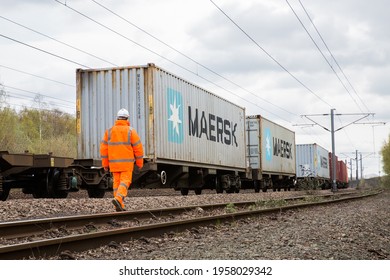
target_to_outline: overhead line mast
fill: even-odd
[[[301,116],[305,117],[314,123],[320,126],[331,133],[332,153],[331,163],[333,172],[332,173],[332,192],[336,192],[337,190],[336,175],[336,167],[335,146],[335,132],[336,132],[350,125],[357,123],[358,121],[367,117],[370,115],[375,115],[372,113],[367,113],[345,114],[334,114],[335,109],[331,109],[330,114],[319,114],[307,115],[303,115]],[[339,115],[337,116],[346,115],[364,115],[364,116],[352,122],[337,129],[335,129],[334,122],[334,115]],[[310,118],[308,117],[311,116],[328,116],[330,115],[331,117],[331,126],[330,130],[326,127],[322,125]]]

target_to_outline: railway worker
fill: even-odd
[[[125,109],[120,109],[117,114],[117,119],[113,127],[105,131],[105,134],[100,146],[100,152],[102,160],[102,165],[106,171],[110,171],[113,175],[113,194],[114,198],[112,201],[117,211],[125,211],[124,199],[127,195],[128,188],[129,188],[132,181],[132,174],[134,167],[134,161],[140,170],[143,166],[143,146],[139,136],[134,128],[130,127],[129,116],[129,112]]]

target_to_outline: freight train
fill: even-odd
[[[38,198],[42,197],[63,198],[70,192],[86,189],[90,197],[103,197],[106,191],[112,190],[112,175],[102,169],[99,151],[100,143],[106,129],[113,125],[117,111],[121,108],[126,108],[131,112],[129,120],[140,136],[144,146],[144,168],[134,170],[132,187],[147,188],[165,187],[174,188],[186,196],[191,190],[200,195],[203,189],[215,189],[217,193],[225,192],[230,193],[239,192],[241,188],[250,188],[256,191],[271,189],[291,189],[296,185],[300,163],[296,161],[296,152],[295,133],[259,115],[246,116],[244,108],[199,87],[152,64],[144,66],[121,67],[101,69],[76,69],[76,118],[77,140],[77,159],[57,157],[50,154],[42,155],[0,153],[0,199],[5,201],[11,188],[22,188],[24,192]]]

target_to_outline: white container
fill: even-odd
[[[296,158],[297,174],[297,178],[311,177],[328,179],[330,178],[329,159],[328,160],[329,153],[327,150],[315,143],[313,144],[298,144],[296,147]]]
[[[296,172],[295,155],[295,132],[266,119],[259,115],[247,117],[246,121],[247,139],[247,153],[249,161],[249,166],[254,170],[258,170],[262,176],[268,175],[295,176]]]
[[[152,64],[145,66],[138,66],[104,69],[77,69],[77,117],[78,157],[85,159],[100,159],[99,146],[105,131],[114,124],[117,111],[121,108],[129,109],[131,126],[136,129],[144,146],[145,159],[152,163],[172,164],[239,171],[245,171],[246,167],[245,150],[245,109],[213,94]]]

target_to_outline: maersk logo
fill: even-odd
[[[183,129],[183,102],[181,93],[172,89],[168,88],[167,93],[167,101],[168,123],[168,141],[175,143],[182,143],[184,138]]]
[[[270,128],[265,128],[264,133],[264,138],[265,144],[264,142],[265,147],[266,157],[266,161],[272,161],[272,148],[271,141],[272,139],[271,132]]]

